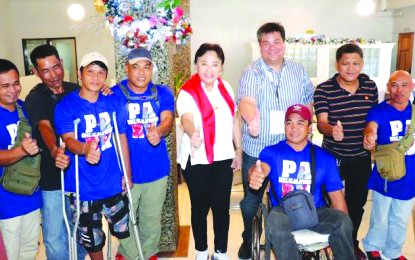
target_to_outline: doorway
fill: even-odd
[[[22,39],[23,52],[24,56],[25,74],[27,76],[33,74],[32,70],[33,66],[30,60],[30,54],[34,48],[40,45],[47,44],[54,46],[57,50],[61,59],[63,60],[63,64],[65,76],[65,80],[75,83],[77,83],[77,63],[76,42],[75,37],[70,37],[66,38],[54,38],[32,39]]]
[[[412,33],[400,33],[399,36],[398,47],[397,58],[397,62],[396,69],[399,70],[404,70],[408,72],[409,73],[411,73],[412,66],[413,50],[414,36],[414,32],[410,32]]]

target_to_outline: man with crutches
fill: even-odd
[[[76,168],[75,163],[71,163],[66,173],[65,180],[65,190],[70,193],[71,214],[75,215],[79,211],[78,240],[88,252],[91,259],[103,259],[102,249],[105,244],[105,235],[102,229],[102,214],[106,217],[112,234],[120,239],[128,237],[130,233],[128,227],[129,216],[128,199],[122,192],[130,189],[125,184],[131,176],[128,145],[125,133],[126,127],[126,112],[120,99],[112,95],[104,96],[100,91],[103,87],[107,77],[108,67],[108,62],[106,58],[97,52],[87,54],[82,58],[78,75],[82,84],[82,88],[69,94],[56,106],[55,115],[55,125],[57,132],[66,144],[71,162],[75,162],[75,155],[78,155],[79,187],[79,197],[76,198],[73,194],[76,190],[75,172]],[[123,173],[118,162],[115,140],[113,135],[114,127],[118,122],[120,144],[122,148],[119,154],[124,158],[125,171],[128,178],[122,178]],[[115,111],[117,117],[111,117]]]
[[[80,88],[78,84],[64,81],[64,72],[63,63],[56,48],[53,46],[46,44],[36,47],[30,54],[30,58],[33,65],[33,73],[37,75],[42,82],[34,86],[26,98],[24,104],[26,110],[33,130],[33,137],[36,141],[41,151],[41,166],[40,164],[41,178],[39,184],[41,192],[43,204],[41,209],[43,241],[45,248],[47,260],[57,260],[68,259],[67,235],[62,210],[62,190],[59,175],[60,170],[68,167],[69,159],[65,152],[65,144],[59,144],[59,139],[54,126],[54,113],[56,105],[61,99],[71,92]],[[78,246],[77,255],[78,259],[85,259],[86,251],[80,246]]]
[[[131,51],[128,55],[128,60],[125,66],[128,79],[121,82],[112,88],[114,95],[122,98],[124,102],[124,110],[128,111],[128,116],[126,133],[130,149],[132,176],[134,184],[132,195],[134,210],[138,218],[138,224],[144,259],[157,260],[155,255],[159,252],[158,245],[160,238],[162,209],[165,199],[167,187],[167,181],[170,170],[170,163],[165,140],[173,125],[174,113],[174,96],[167,86],[156,85],[151,82],[155,67],[150,52],[144,48],[139,48]],[[131,235],[128,239],[121,239],[116,258],[117,260],[130,259],[137,259],[138,253],[134,239]]]

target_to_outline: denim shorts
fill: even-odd
[[[79,224],[77,232],[78,236],[77,235],[78,242],[82,244],[88,252],[97,252],[101,251],[105,244],[105,234],[102,228],[102,215],[104,215],[109,224],[111,234],[119,239],[122,239],[130,236],[128,225],[129,221],[129,216],[128,197],[120,193],[106,199],[91,201],[80,201],[80,215]],[[75,196],[71,195],[70,198],[70,207],[72,216],[74,221],[76,216],[76,203]]]

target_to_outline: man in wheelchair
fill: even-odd
[[[307,229],[322,234],[330,234],[329,243],[336,260],[349,260],[354,259],[352,235],[353,225],[347,213],[347,208],[342,190],[343,186],[338,171],[334,157],[322,149],[308,141],[308,135],[311,131],[312,127],[311,123],[312,115],[309,109],[299,104],[288,108],[285,117],[285,131],[286,139],[275,145],[269,146],[263,149],[256,164],[249,171],[249,187],[258,191],[267,176],[271,183],[271,199],[273,207],[267,220],[267,228],[266,233],[278,260],[287,260],[302,259],[292,232],[293,224],[281,206],[281,202],[286,194],[296,190],[305,190],[309,193],[314,179],[313,191],[314,201],[318,218],[318,224]],[[331,201],[333,208],[326,208],[323,200],[322,189],[323,184]],[[314,149],[315,174],[313,178],[311,173],[312,163],[310,149],[313,145]]]

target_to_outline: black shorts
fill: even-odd
[[[122,239],[130,236],[128,225],[129,221],[129,215],[128,198],[120,193],[106,199],[91,201],[80,201],[80,209],[81,209],[78,229],[77,232],[77,241],[82,244],[88,252],[97,252],[101,251],[105,244],[105,234],[102,229],[102,215],[104,215],[109,224],[111,234],[120,239]],[[70,208],[73,221],[75,221],[76,213],[76,203],[75,196],[70,196]]]

